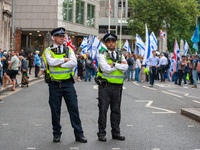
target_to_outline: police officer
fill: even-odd
[[[154,81],[156,75],[156,71],[158,67],[159,61],[159,59],[156,55],[156,51],[155,50],[152,52],[153,54],[154,55],[149,58],[149,63],[150,71],[149,69],[150,75],[150,87],[153,87]]]
[[[76,141],[83,143],[87,143],[87,139],[84,136],[81,124],[81,121],[79,117],[79,113],[76,92],[73,84],[74,82],[72,75],[73,77],[74,71],[73,73],[73,68],[77,66],[77,61],[74,53],[72,49],[63,45],[64,43],[65,32],[65,28],[61,27],[54,29],[51,33],[55,42],[54,43],[53,45],[49,47],[44,51],[43,55],[47,70],[46,71],[46,76],[51,78],[45,81],[48,82],[49,88],[49,103],[51,110],[52,117],[53,135],[53,142],[60,142],[60,140],[62,132],[61,131],[60,118],[62,98],[63,96],[67,106],[70,118],[71,124],[74,129],[74,132]]]
[[[112,138],[118,140],[125,140],[125,137],[120,135],[120,125],[121,113],[120,108],[121,104],[122,88],[124,76],[123,73],[128,70],[128,65],[124,57],[121,53],[115,51],[116,46],[117,36],[113,34],[108,34],[103,37],[103,40],[108,50],[104,51],[99,54],[99,64],[100,68],[99,68],[97,76],[100,80],[99,86],[98,97],[99,102],[98,103],[99,111],[98,126],[99,132],[97,133],[98,137],[98,140],[103,142],[107,141],[106,137],[106,133],[105,128],[106,130],[107,113],[109,105],[110,105],[111,113],[110,117],[112,130],[111,129],[112,134]]]

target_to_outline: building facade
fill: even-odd
[[[10,40],[11,38],[10,39],[11,33],[10,34],[11,23],[11,19],[12,17],[11,12],[11,8],[12,8],[10,3],[8,1],[2,0],[0,2],[0,34],[1,32],[0,39],[0,47],[2,50],[6,50],[10,49]]]
[[[54,28],[59,27],[64,27],[66,30],[66,32],[70,37],[74,45],[78,47],[81,43],[84,36],[91,34],[97,36],[99,28],[98,24],[99,20],[98,21],[99,15],[99,0],[40,0],[16,0],[15,5],[15,27],[16,31],[15,38],[16,38],[15,47],[16,51],[20,52],[20,49],[24,49],[26,53],[32,51],[38,50],[43,51],[47,47],[53,43],[50,33]]]
[[[110,32],[115,34],[118,35],[118,38],[120,37],[120,26],[122,22],[122,29],[121,40],[122,38],[121,47],[122,47],[125,41],[128,40],[129,40],[130,46],[133,47],[134,39],[134,37],[128,34],[130,30],[127,28],[128,24],[127,20],[129,16],[130,18],[131,12],[128,6],[128,0],[111,0],[111,12],[109,9],[109,0],[100,0],[100,4],[99,25],[99,37],[101,38],[106,34],[104,33],[108,33],[109,15],[110,12]],[[118,48],[120,48],[120,40],[118,39]],[[122,18],[121,16],[122,14]]]

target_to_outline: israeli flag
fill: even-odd
[[[127,39],[124,45],[123,49],[126,49],[128,53],[131,53],[130,46],[128,41]]]
[[[97,54],[99,49],[100,49],[101,43],[101,42],[98,38],[94,36],[93,38],[92,47],[91,53],[91,57],[94,59],[96,55]]]
[[[85,37],[82,42],[80,47],[82,48],[82,52],[84,55],[87,51],[87,37]]]
[[[144,51],[145,51],[145,45],[143,41],[137,33],[136,36],[136,45]]]
[[[186,40],[185,40],[184,53],[185,57],[186,56],[189,48],[189,46]]]
[[[92,48],[93,38],[94,37],[90,34],[89,38],[87,42],[87,51],[90,51],[91,53]]]
[[[150,57],[151,53],[150,42],[150,38],[147,26],[145,23],[146,31],[146,45],[144,57],[142,64],[145,65],[146,62],[148,62],[148,58]]]
[[[139,47],[139,54],[140,56],[144,56],[145,52],[145,50]]]
[[[157,50],[158,48],[158,43],[155,35],[153,31],[150,36],[150,41],[151,53],[153,50]]]

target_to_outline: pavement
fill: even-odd
[[[30,75],[29,73],[29,83],[31,83],[32,82],[40,79],[43,78],[43,75],[39,77],[35,77],[35,70],[33,67]],[[4,93],[9,91],[12,92],[11,90],[13,86],[14,85],[8,85],[5,87],[3,87],[3,84],[0,89],[0,95]],[[17,81],[16,88],[21,87],[21,81],[22,75],[21,77],[21,72],[19,72],[19,73],[16,77]]]

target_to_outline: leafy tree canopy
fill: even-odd
[[[173,48],[175,39],[180,40],[181,38],[187,40],[191,48],[192,44],[190,40],[195,30],[196,18],[199,14],[199,8],[198,10],[199,4],[194,0],[129,0],[129,5],[132,9],[133,14],[128,20],[129,24],[128,27],[131,31],[130,34],[135,36],[137,32],[144,40],[145,34],[145,23],[147,23],[149,30],[150,31],[154,31],[154,32],[158,37],[159,35],[160,29],[166,30],[168,34],[168,49],[173,52]]]

